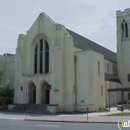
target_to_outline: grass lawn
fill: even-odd
[[[108,112],[110,111],[106,109],[102,109],[97,111],[95,112]]]
[[[86,111],[84,112],[62,112],[60,113],[61,112],[57,113],[57,115],[68,114],[66,115],[73,114],[86,114],[88,112]],[[91,113],[96,113],[105,112],[109,112],[109,110],[105,109],[100,109],[102,110],[94,111],[89,111],[89,115]]]
[[[124,112],[125,113],[120,113],[108,115],[106,116],[130,116],[130,113]]]

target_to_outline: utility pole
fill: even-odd
[[[25,104],[26,108],[25,106],[26,110],[26,120],[27,118],[27,87],[25,85],[26,93],[26,106]]]
[[[4,69],[5,73],[4,74],[4,85],[6,85],[6,54],[4,54],[5,58],[5,62]]]
[[[25,108],[25,114],[27,119],[27,92],[26,79],[26,74],[24,74],[24,93],[22,93],[26,95],[23,97],[25,97],[23,101],[23,103],[26,103],[24,104]]]

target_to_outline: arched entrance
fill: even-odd
[[[31,81],[28,85],[28,104],[35,104],[36,102],[36,87],[34,83],[32,82]]]
[[[44,80],[40,83],[41,93],[41,104],[50,104],[50,93],[49,84]]]

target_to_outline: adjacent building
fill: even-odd
[[[0,77],[0,87],[9,87],[10,89],[14,89],[14,55],[13,54],[5,53],[4,55],[0,55],[0,72],[2,73]]]

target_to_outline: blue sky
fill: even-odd
[[[7,53],[15,53],[15,51],[17,44],[17,38],[19,34],[23,33],[25,34],[26,32],[31,26],[35,20],[41,12],[44,12],[56,22],[66,26],[68,28],[76,32],[97,43],[115,52],[116,50],[116,11],[119,10],[123,10],[126,8],[130,8],[130,1],[128,0],[0,0],[0,54]]]

